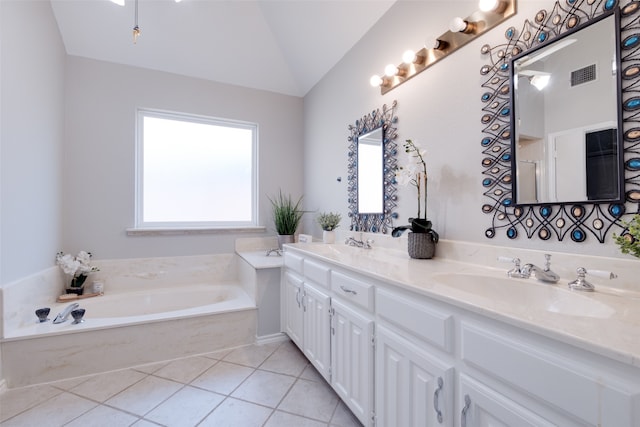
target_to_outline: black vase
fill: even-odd
[[[83,294],[85,282],[88,276],[89,275],[83,274],[81,275],[72,277],[70,285],[65,289],[67,294],[72,294],[81,295]]]

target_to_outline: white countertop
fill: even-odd
[[[245,251],[237,252],[238,255],[250,264],[253,268],[257,269],[278,268],[283,265],[283,256],[279,255],[274,252],[267,256],[267,250],[261,250],[257,251]]]
[[[533,279],[511,279],[506,276],[508,265],[501,269],[486,267],[480,265],[439,258],[428,260],[411,259],[405,251],[380,247],[365,249],[340,244],[300,243],[286,246],[286,250],[314,256],[327,262],[404,289],[408,290],[547,336],[640,368],[640,292],[625,291],[598,285],[595,292],[570,291],[566,284],[575,277],[564,277],[556,284],[546,284]]]

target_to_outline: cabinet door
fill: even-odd
[[[378,324],[376,328],[376,418],[379,426],[443,426],[448,427],[453,426],[454,416],[453,412],[454,384],[453,367],[438,360],[419,347],[400,337],[395,333]]]
[[[318,289],[305,283],[303,303],[304,317],[303,352],[316,368],[321,375],[328,381],[330,381],[329,371],[330,365],[330,297]]]
[[[303,289],[303,284],[301,279],[289,272],[285,272],[283,279],[284,311],[284,331],[299,348],[303,349],[303,311],[302,307]]]
[[[510,426],[527,427],[550,427],[556,425],[525,408],[508,397],[494,390],[466,375],[460,374],[460,392],[459,396],[460,422],[460,427],[506,427]]]
[[[332,303],[332,321],[331,362],[332,368],[331,383],[335,390],[345,403],[364,425],[368,426],[372,424],[374,375],[373,368],[373,319],[333,299]]]

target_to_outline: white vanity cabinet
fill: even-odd
[[[610,358],[605,350],[578,343],[568,343],[554,330],[518,322],[497,312],[480,310],[452,297],[444,297],[360,270],[351,257],[350,264],[326,260],[309,250],[286,250],[283,277],[283,329],[300,347],[347,405],[365,426],[386,427],[486,427],[491,426],[640,427],[640,369],[631,361]],[[366,266],[372,256],[367,254]],[[559,322],[567,317],[557,316]]]
[[[331,383],[334,389],[345,403],[364,425],[371,425],[373,414],[374,380],[373,366],[374,361],[373,342],[374,323],[373,316],[362,312],[345,304],[335,297],[332,301],[332,321],[331,358],[332,368]]]

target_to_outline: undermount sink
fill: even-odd
[[[496,277],[478,274],[458,273],[441,273],[432,277],[436,282],[463,292],[492,299],[509,305],[513,308],[521,308],[525,310],[534,310],[538,309],[548,312],[571,316],[602,318],[608,318],[617,312],[614,308],[598,300],[568,289],[562,281],[557,284],[545,284],[529,279],[518,279],[503,277]]]

